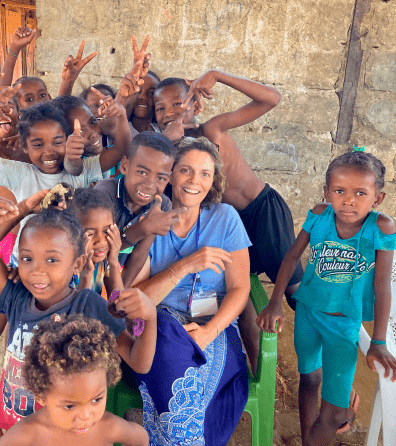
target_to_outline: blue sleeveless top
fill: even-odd
[[[330,204],[323,213],[319,215],[314,214],[310,211],[302,228],[310,235],[310,253],[308,263],[301,284],[293,297],[307,305],[324,312],[331,313],[341,313],[353,319],[369,321],[374,319],[374,290],[375,250],[394,250],[396,246],[396,234],[386,235],[378,228],[377,223],[378,212],[371,211],[359,231],[352,237],[348,239],[340,239],[337,233],[333,208]]]

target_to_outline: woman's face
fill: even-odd
[[[184,154],[179,161],[174,167],[170,181],[172,185],[172,201],[177,201],[181,205],[188,208],[195,207],[199,207],[207,195],[213,183],[215,170],[214,160],[209,153],[193,149]]]

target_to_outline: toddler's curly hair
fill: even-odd
[[[54,314],[51,319],[39,323],[38,328],[34,330],[30,345],[26,346],[24,350],[25,356],[25,361],[22,372],[25,388],[37,396],[44,396],[51,386],[51,377],[54,373],[63,376],[81,372],[90,372],[98,368],[106,369],[107,386],[113,386],[121,379],[120,358],[116,350],[116,343],[114,335],[110,332],[109,328],[96,319],[89,318],[80,314],[66,315]]]

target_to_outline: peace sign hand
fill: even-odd
[[[97,96],[101,105],[98,109],[99,116],[103,119],[109,118],[113,116],[122,116],[123,114],[126,116],[125,108],[121,104],[117,102],[109,95],[105,95],[93,87],[91,87],[91,91]]]
[[[217,83],[216,70],[210,70],[200,77],[194,80],[185,79],[187,84],[190,86],[190,89],[185,100],[182,105],[183,108],[186,107],[194,95],[198,104],[200,113],[203,111],[203,103],[201,95],[207,99],[214,99],[212,87]]]
[[[75,58],[71,55],[66,58],[64,66],[62,70],[62,80],[72,82],[76,80],[81,71],[98,53],[97,51],[92,53],[83,59],[82,59],[85,43],[84,39],[80,45]]]
[[[143,67],[143,61],[139,61],[134,64],[132,69],[129,73],[125,74],[121,81],[120,86],[119,93],[122,98],[126,98],[130,97],[134,95],[140,91],[140,86],[144,83],[144,79],[140,79],[140,75],[142,71]]]
[[[180,140],[185,134],[185,129],[197,128],[200,124],[192,123],[184,123],[183,120],[185,117],[188,110],[187,109],[179,115],[174,121],[167,125],[163,132],[164,135],[166,136],[174,143]]]

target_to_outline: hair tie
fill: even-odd
[[[353,149],[352,152],[364,152],[365,150],[365,146],[360,147],[353,145]]]

